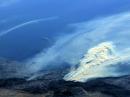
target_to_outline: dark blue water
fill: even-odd
[[[72,33],[75,29],[67,27],[70,24],[81,22],[88,21],[95,18],[106,16],[114,14],[123,12],[130,11],[130,0],[21,0],[21,1],[15,4],[8,6],[4,7],[0,7],[0,32],[1,32],[19,24],[35,19],[57,16],[58,18],[54,20],[41,22],[30,25],[28,25],[19,29],[17,29],[2,37],[0,37],[0,57],[4,57],[9,59],[21,61],[25,59],[29,58],[40,52],[41,50],[46,49],[53,45],[55,42],[58,36],[62,35],[63,33],[68,34],[68,33]]]

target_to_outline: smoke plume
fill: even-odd
[[[130,41],[129,43],[130,35],[130,12],[125,12],[127,13],[121,13],[119,14],[106,17],[101,17],[90,21],[79,23],[73,24],[69,24],[68,27],[72,27],[76,30],[73,33],[65,35],[61,35],[57,40],[54,45],[46,50],[43,51],[27,61],[26,63],[28,66],[28,71],[35,73],[44,68],[47,68],[52,66],[53,65],[61,64],[64,62],[71,64],[72,68],[69,74],[66,75],[65,78],[67,80],[84,81],[89,78],[96,77],[115,76],[130,73],[128,70],[126,70],[129,66],[130,65],[124,66],[116,64],[119,62],[123,63],[130,58],[127,56],[129,55],[130,47]],[[75,70],[76,69],[73,69],[78,63],[80,67]],[[82,59],[84,55],[85,53],[85,57]],[[108,65],[111,64],[113,65]],[[105,68],[108,67],[110,68]]]

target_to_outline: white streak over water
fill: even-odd
[[[53,20],[59,18],[57,17],[51,17],[47,18],[42,18],[28,21],[15,26],[9,29],[2,32],[0,32],[0,37],[1,37],[8,34],[9,33],[22,27],[33,24],[45,21],[48,21]]]

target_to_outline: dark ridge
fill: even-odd
[[[65,63],[62,65],[56,66],[58,67],[53,66],[47,70],[42,70],[36,73],[29,76],[30,77],[20,76],[23,74],[17,74],[17,68],[21,68],[19,66],[16,68],[13,68],[19,63],[15,62],[7,62],[3,61],[0,65],[0,69],[2,69],[0,72],[0,89],[6,89],[10,90],[23,92],[35,95],[39,95],[44,94],[50,92],[54,95],[49,96],[52,97],[130,97],[130,75],[123,76],[119,77],[114,77],[100,78],[92,79],[84,83],[69,81],[67,81],[63,80],[64,75],[69,72],[70,66],[69,64]],[[5,69],[7,66],[7,70]],[[9,73],[7,72],[9,69]]]
[[[130,89],[127,87],[130,87],[130,83],[129,85],[130,80],[130,76],[123,76],[121,77],[115,78],[109,77],[111,78],[104,78],[94,79],[89,81],[85,83],[76,82],[60,80],[53,79],[52,81],[51,79],[43,80],[44,79],[38,80],[40,79],[36,80],[27,81],[24,79],[19,79],[15,78],[11,79],[4,79],[0,80],[0,88],[5,88],[17,90],[28,92],[34,94],[38,94],[47,93],[49,91],[53,91],[54,95],[53,97],[90,97],[85,95],[89,95],[89,93],[93,94],[94,93],[99,93],[107,95],[111,97],[130,97]],[[122,83],[126,82],[125,83],[123,86]],[[101,97],[103,97],[102,95]],[[122,81],[123,79],[123,82]],[[78,96],[75,96],[76,95]]]
[[[22,78],[10,78],[6,79],[0,79],[0,87],[6,88],[13,87],[17,85],[22,84],[26,82],[26,80]]]

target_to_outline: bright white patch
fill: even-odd
[[[118,76],[118,73],[115,73],[114,68],[115,68],[117,67],[115,66],[114,67],[113,69],[113,65],[117,65],[119,65],[116,63],[121,62],[123,62],[129,59],[130,59],[130,55],[126,55],[124,54],[121,56],[117,54],[114,48],[116,47],[111,43],[113,42],[104,42],[88,50],[87,54],[85,54],[83,59],[81,59],[79,67],[75,70],[73,70],[63,78],[66,80],[79,81],[83,82],[91,78],[102,77],[114,76]]]

